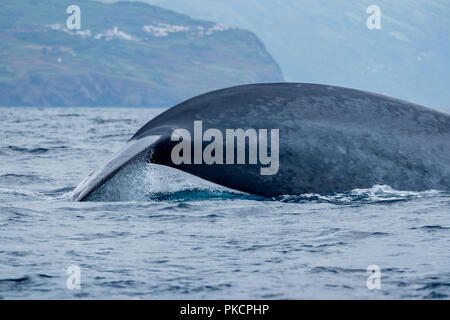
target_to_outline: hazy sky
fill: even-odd
[[[323,83],[357,88],[376,92],[443,109],[450,109],[449,75],[450,71],[450,2],[443,0],[434,1],[422,0],[415,1],[407,0],[372,0],[368,1],[354,0],[292,0],[274,1],[252,0],[144,0],[146,2],[174,10],[198,18],[215,21],[247,29],[256,33],[279,64],[287,81]],[[369,30],[365,24],[369,14],[365,11],[370,4],[377,4],[381,10],[381,30]]]

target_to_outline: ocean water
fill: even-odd
[[[92,202],[75,203],[71,201],[71,191],[85,177],[104,162],[127,141],[139,127],[163,110],[152,109],[83,108],[0,108],[0,298],[9,299],[315,299],[448,299],[450,295],[450,194],[436,190],[421,192],[396,191],[386,185],[334,194],[288,196],[266,199],[229,190],[176,170],[151,164],[135,163],[123,170],[111,183],[100,190]],[[369,265],[380,267],[380,289],[368,290]],[[73,273],[67,272],[73,264],[79,268],[79,289],[73,289]]]

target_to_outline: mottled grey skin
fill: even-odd
[[[127,143],[133,143],[144,137],[161,136],[156,143],[141,151],[141,155],[148,157],[150,162],[174,167],[230,188],[258,195],[271,196],[284,194],[325,193],[351,190],[357,188],[367,188],[377,184],[385,184],[399,190],[450,190],[450,114],[382,95],[339,87],[313,84],[287,83],[271,83],[239,86],[210,92],[188,100],[166,111],[143,126]],[[279,129],[280,139],[280,162],[278,174],[270,176],[260,176],[260,165],[174,165],[170,158],[170,152],[175,142],[170,142],[170,136],[175,128],[186,128],[193,134],[193,120],[203,120],[203,132],[209,128],[228,129]],[[117,169],[91,185],[87,193],[85,189],[82,197],[75,195],[74,200],[82,200],[93,190],[116,173]]]

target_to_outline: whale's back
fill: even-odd
[[[357,188],[369,188],[377,184],[388,185],[399,190],[426,190],[431,189],[450,190],[450,114],[405,101],[378,94],[352,89],[324,85],[292,83],[270,83],[239,86],[215,91],[192,98],[169,109],[145,124],[129,141],[122,152],[89,180],[77,199],[81,200],[93,190],[105,182],[133,158],[142,153],[151,162],[176,168],[230,188],[254,194],[269,196],[284,194],[325,193],[351,190]],[[171,151],[175,144],[171,138],[175,129],[184,129],[194,134],[194,121],[201,121],[203,132],[209,129],[217,129],[224,133],[229,129],[279,130],[279,169],[274,175],[261,175],[260,166],[248,163],[240,164],[226,164],[224,153],[223,164],[195,164],[193,157],[189,163],[174,164]]]
[[[240,86],[219,90],[190,99],[170,109],[149,122],[135,134],[134,139],[157,134],[169,136],[176,128],[185,128],[193,132],[193,121],[202,120],[203,129],[216,128],[223,131],[237,128],[280,129],[280,148],[279,171],[275,176],[260,176],[258,167],[250,165],[172,165],[168,152],[158,159],[159,163],[175,167],[229,187],[252,193],[267,195],[282,194],[296,194],[308,192],[333,192],[373,186],[377,184],[386,184],[401,190],[450,189],[450,115],[433,109],[383,95],[346,88],[313,84],[276,83]]]

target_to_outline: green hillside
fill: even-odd
[[[123,2],[107,4],[85,0],[78,1],[54,0],[16,0],[3,3],[0,9],[0,106],[170,106],[192,96],[214,89],[243,83],[279,81],[283,79],[278,66],[255,35],[249,31],[225,27],[212,22],[194,20],[187,16],[139,2]],[[76,3],[81,9],[81,30],[67,30],[66,25],[66,7]]]

